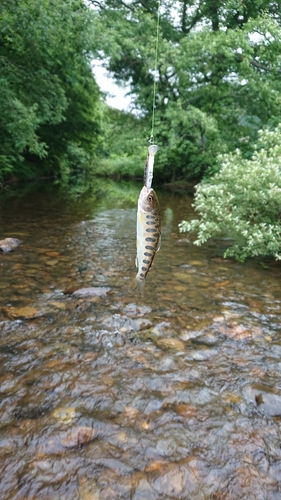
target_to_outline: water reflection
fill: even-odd
[[[115,184],[97,180],[88,190],[72,193],[70,200],[66,192],[50,187],[15,198],[11,194],[3,200],[0,214],[2,231],[1,237],[16,236],[23,242],[12,254],[0,254],[1,283],[0,312],[0,458],[1,464],[0,499],[81,499],[86,500],[139,499],[262,499],[280,499],[281,454],[280,447],[281,386],[280,299],[280,268],[272,265],[265,269],[255,263],[240,264],[220,258],[227,242],[218,240],[199,250],[178,233],[177,225],[183,217],[193,217],[190,198],[158,190],[163,216],[162,247],[148,276],[144,300],[127,289],[134,275],[136,201],[140,190],[140,184]],[[72,294],[75,289],[107,287],[111,290],[105,296]]]

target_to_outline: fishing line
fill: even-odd
[[[158,149],[154,142],[154,134],[155,114],[156,92],[157,83],[156,82],[156,74],[158,67],[158,60],[159,42],[160,20],[160,12],[161,0],[158,0],[157,23],[156,33],[155,50],[154,80],[153,87],[153,96],[152,119],[152,125],[150,137],[149,141],[150,145],[148,148],[148,154],[144,171],[144,184],[148,189],[151,188],[153,176],[154,157]]]
[[[154,132],[155,114],[156,92],[157,83],[156,82],[156,74],[158,67],[158,61],[159,43],[160,21],[160,12],[161,0],[158,0],[157,21],[156,35],[155,48],[155,59],[154,74],[153,95],[152,117],[152,125],[150,137],[149,142],[154,145]]]

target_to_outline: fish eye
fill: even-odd
[[[153,200],[153,198],[150,194],[148,197],[148,201],[151,203]]]

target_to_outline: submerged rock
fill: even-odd
[[[171,349],[183,351],[185,350],[185,344],[183,341],[170,337],[172,338],[163,338],[156,341],[156,343],[160,348],[167,349]]]
[[[152,308],[148,306],[140,306],[134,303],[130,303],[125,306],[124,311],[128,316],[134,316],[132,317],[138,316],[142,316],[146,314],[149,314],[152,310]]]
[[[96,437],[96,432],[93,428],[86,426],[79,426],[69,433],[61,442],[62,445],[67,448],[76,448],[81,447],[89,443],[95,439]]]
[[[53,417],[63,424],[68,424],[72,422],[75,418],[76,412],[75,408],[71,407],[65,407],[67,408],[59,407],[52,412]]]
[[[114,314],[104,318],[102,321],[102,325],[110,329],[119,330],[122,334],[131,331],[137,331],[144,330],[152,326],[152,322],[145,318],[139,318],[133,319],[129,317],[119,314]]]
[[[73,292],[73,295],[80,297],[91,296],[105,296],[110,290],[110,288],[108,287],[89,287],[87,288],[82,288],[77,290]]]
[[[43,313],[37,309],[33,307],[27,306],[19,308],[14,307],[10,306],[12,307],[7,307],[3,308],[3,310],[7,316],[11,319],[34,319],[39,317],[43,315]]]
[[[57,260],[59,259],[49,259],[51,260],[46,260],[45,263],[49,266],[53,266],[57,265],[59,261]]]
[[[244,390],[244,394],[249,401],[255,402],[258,407],[262,410],[269,415],[273,417],[281,417],[281,396],[279,391],[267,386],[260,384],[255,384],[251,386],[247,386]]]
[[[197,350],[190,353],[191,360],[192,359],[198,361],[204,361],[212,357],[217,354],[217,350],[213,349],[206,349],[204,350]]]
[[[6,238],[2,240],[0,240],[0,248],[4,253],[9,252],[13,250],[19,246],[20,244],[20,240],[16,238]]]
[[[79,493],[79,498],[82,500],[99,500],[100,498],[99,490],[95,480],[92,480],[85,477],[84,477],[80,480]]]

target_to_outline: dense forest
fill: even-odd
[[[113,175],[134,177],[142,174],[151,127],[153,103],[153,86],[156,81],[155,110],[155,141],[159,147],[155,176],[157,182],[186,181],[199,183],[194,204],[201,216],[200,222],[182,224],[181,229],[199,231],[198,244],[230,227],[244,243],[234,246],[230,253],[241,260],[250,255],[280,255],[281,237],[279,227],[281,211],[280,151],[281,51],[281,2],[264,0],[86,0],[2,0],[0,7],[0,184],[12,179],[51,178],[71,179],[88,174]],[[93,76],[93,65],[98,59],[118,84],[131,86],[132,112],[120,111],[109,107]],[[155,69],[155,44],[158,18],[160,17],[158,61]]]
[[[160,10],[160,26],[159,59],[156,74],[154,69],[155,41],[158,1],[135,1],[105,0],[100,2],[92,1],[99,11],[96,41],[99,55],[116,81],[130,83],[136,107],[143,118],[143,127],[149,137],[152,102],[152,87],[154,77],[157,82],[155,140],[160,147],[157,163],[162,179],[200,179],[204,176],[213,174],[218,169],[218,155],[231,152],[239,148],[247,158],[252,155],[259,130],[267,126],[275,127],[279,122],[281,80],[280,75],[280,60],[281,46],[280,25],[281,17],[280,2],[232,0],[228,1],[178,1],[162,0]]]

